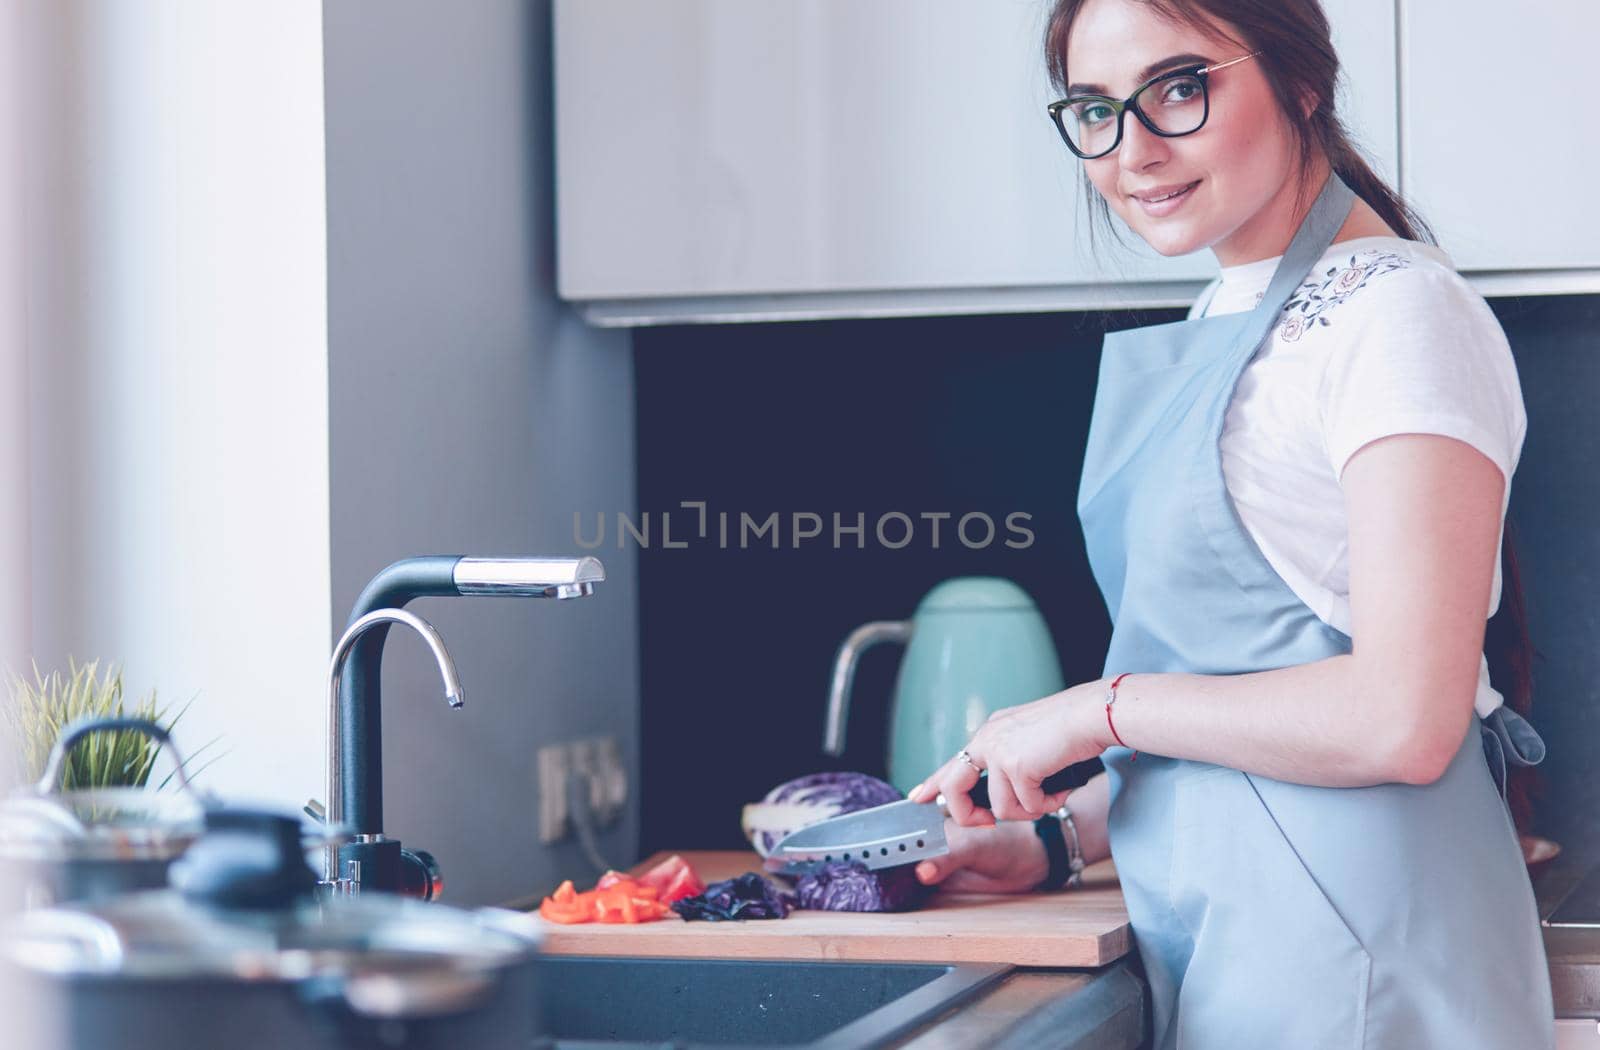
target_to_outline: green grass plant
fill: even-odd
[[[170,707],[158,702],[155,690],[132,704],[125,695],[122,668],[109,666],[102,674],[99,660],[81,665],[71,659],[65,676],[58,670],[43,675],[35,663],[31,682],[19,675],[11,675],[8,715],[13,722],[13,736],[22,750],[20,766],[30,784],[42,777],[50,752],[64,727],[80,719],[91,717],[135,717],[152,721],[170,732],[190,705],[169,716]],[[112,787],[146,787],[161,745],[146,735],[129,730],[95,732],[79,741],[67,757],[59,790],[82,790]],[[170,774],[157,787],[164,788],[172,778]],[[199,751],[186,756],[191,765]],[[189,770],[192,779],[199,771]]]

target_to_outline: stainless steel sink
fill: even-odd
[[[805,1047],[814,1050],[877,1047],[965,1000],[1005,975],[1012,967],[1001,965],[948,965],[889,963],[725,960],[551,956],[539,960],[539,992],[546,1046],[566,1050],[636,1047]]]

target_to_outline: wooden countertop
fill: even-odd
[[[686,922],[675,915],[659,921],[635,925],[545,923],[546,939],[541,950],[549,954],[743,958],[1007,963],[1020,966],[1100,967],[1131,951],[1132,934],[1111,859],[1086,868],[1082,887],[1049,894],[1001,895],[964,895],[937,893],[923,909],[902,913],[856,913],[795,910],[786,919],[737,922]],[[743,851],[681,851],[707,883],[762,869],[757,854]],[[664,852],[646,860],[633,870],[641,871],[666,858]],[[537,899],[516,904],[527,910],[537,909]]]

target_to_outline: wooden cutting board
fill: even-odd
[[[904,913],[854,913],[795,910],[786,919],[733,922],[685,921],[676,916],[637,925],[543,923],[547,934],[542,950],[548,954],[943,962],[993,962],[1032,966],[1097,967],[1111,962],[1131,950],[1131,929],[1111,860],[1086,867],[1084,886],[1051,894],[999,895],[962,895],[938,893],[920,910]],[[681,851],[683,855],[707,883],[762,869],[755,852]],[[641,863],[634,871],[644,871],[669,855],[662,852]],[[535,911],[537,898],[512,905]]]

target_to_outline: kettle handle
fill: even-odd
[[[885,642],[907,643],[912,635],[912,621],[879,621],[866,624],[854,630],[841,645],[836,655],[828,700],[823,748],[825,753],[832,756],[841,756],[845,748],[845,727],[854,675],[859,657],[867,649]]]

